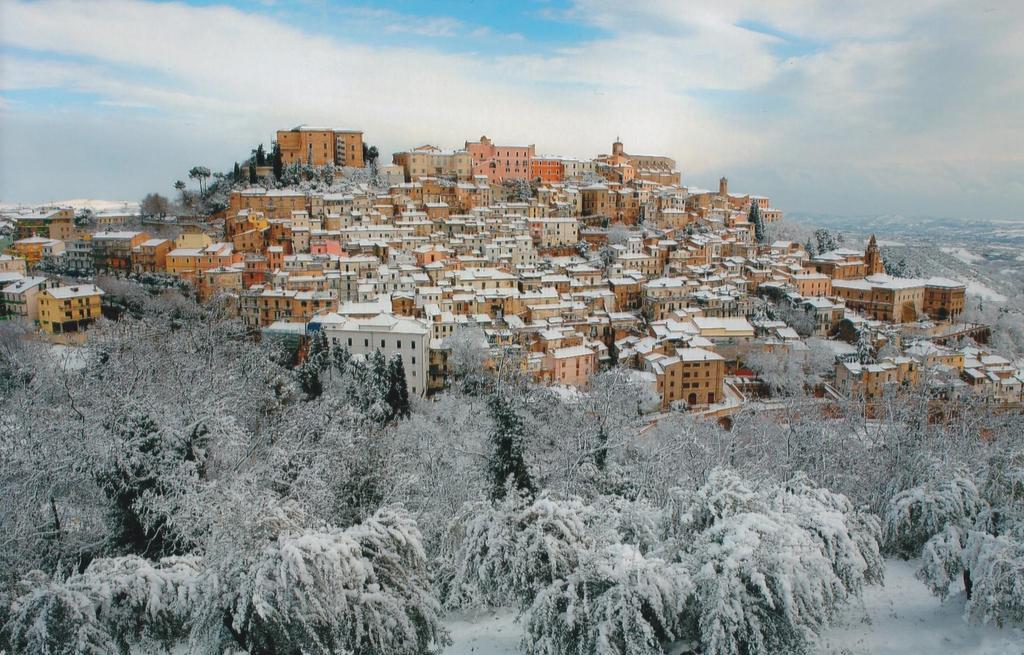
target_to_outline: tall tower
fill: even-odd
[[[719,183],[719,195],[724,197],[724,196],[728,195],[728,179],[725,177],[721,177]]]
[[[884,272],[884,264],[876,240],[875,235],[872,234],[865,252],[865,262],[867,275],[876,275]]]
[[[623,144],[618,136],[617,136],[615,141],[612,145],[612,156],[620,156],[624,154]]]

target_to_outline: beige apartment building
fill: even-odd
[[[460,180],[468,180],[472,178],[473,162],[470,153],[465,150],[451,151],[446,151],[429,144],[406,151],[393,153],[393,163],[401,167],[404,172],[406,182],[412,182],[425,177],[454,177]]]

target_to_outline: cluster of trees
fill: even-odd
[[[534,653],[655,653],[672,642],[693,642],[705,653],[799,652],[837,611],[883,575],[879,552],[922,558],[925,578],[938,593],[956,593],[968,571],[972,618],[1008,623],[1019,620],[1024,433],[1021,415],[961,406],[942,420],[929,420],[930,399],[911,390],[886,400],[869,421],[857,405],[826,415],[814,403],[795,396],[770,420],[757,410],[739,412],[730,428],[672,413],[650,424],[646,413],[658,402],[623,369],[599,373],[586,391],[559,394],[530,382],[513,353],[488,354],[484,335],[468,329],[451,337],[452,387],[428,402],[407,396],[401,360],[354,356],[316,334],[299,364],[268,340],[256,343],[238,321],[171,291],[135,295],[120,321],[96,323],[83,347],[57,349],[13,334],[14,324],[0,325],[0,541],[0,648],[16,652],[143,652],[160,650],[392,654],[438,652],[449,640],[442,620],[446,609],[504,606],[523,611],[524,647]]]

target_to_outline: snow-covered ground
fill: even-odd
[[[521,653],[520,646],[522,635],[522,625],[516,622],[517,613],[512,610],[500,610],[491,612],[468,613],[461,612],[449,614],[446,624],[455,643],[444,651],[444,655],[517,655]]]
[[[923,584],[914,577],[915,562],[888,560],[885,586],[867,587],[863,604],[849,607],[836,624],[821,635],[816,653],[828,655],[1024,655],[1024,627],[998,628],[992,625],[975,625],[967,622],[962,618],[964,603],[962,594],[953,595],[944,602],[931,594]],[[447,626],[455,643],[445,650],[445,655],[513,655],[521,652],[522,624],[515,622],[516,614],[512,609],[472,614],[462,613],[448,615]]]
[[[850,607],[839,624],[825,631],[820,640],[820,653],[832,655],[933,655],[946,654],[969,655],[1021,655],[1024,651],[1024,627],[1015,627],[1000,629],[992,625],[968,624],[963,617],[964,599],[962,593],[951,596],[944,602],[933,596],[923,584],[913,576],[917,563],[888,560],[885,587],[867,587],[863,608]]]

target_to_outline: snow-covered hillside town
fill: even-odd
[[[363,142],[362,131],[302,127],[279,131],[270,152],[257,152],[225,175],[192,169],[200,190],[180,189],[180,199],[149,198],[140,206],[82,212],[70,207],[36,207],[3,213],[11,237],[2,259],[2,311],[60,342],[81,342],[93,321],[122,314],[125,300],[102,283],[176,289],[200,302],[215,303],[257,337],[285,341],[298,362],[320,334],[355,354],[401,356],[410,394],[428,397],[451,383],[453,342],[468,332],[489,348],[489,366],[515,355],[517,366],[536,382],[578,391],[602,371],[619,367],[660,400],[660,408],[727,416],[749,404],[809,392],[828,402],[881,401],[892,389],[925,384],[945,398],[969,395],[1016,408],[1024,398],[1024,372],[1011,354],[989,347],[990,326],[970,317],[966,282],[937,276],[910,277],[884,261],[874,236],[866,243],[845,243],[842,235],[819,229],[800,242],[773,236],[783,217],[766,196],[732,191],[724,177],[715,191],[683,186],[675,162],[668,157],[628,154],[620,141],[591,159],[535,155],[535,146],[499,145],[484,136],[453,151],[425,145],[397,153],[385,164]]]
[[[0,649],[16,653],[343,653],[385,655],[449,653],[769,655],[774,653],[1019,652],[1024,639],[1024,334],[1020,304],[968,277],[882,254],[885,234],[858,236],[788,221],[761,189],[695,188],[668,156],[630,154],[620,140],[593,158],[539,155],[535,145],[501,145],[484,136],[453,149],[416,145],[384,161],[357,129],[288,128],[223,174],[197,165],[171,198],[151,193],[139,202],[7,207],[0,214],[0,498]]]

